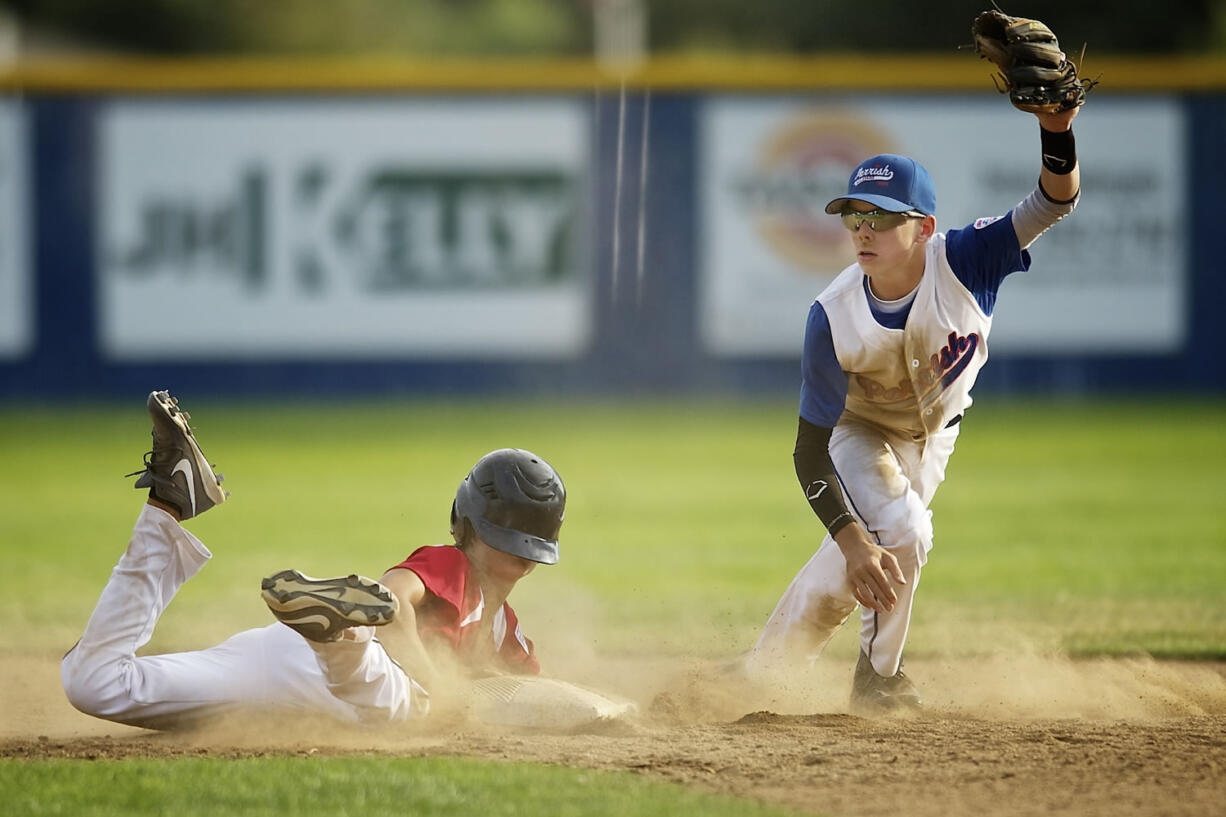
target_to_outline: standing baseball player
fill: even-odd
[[[987,341],[998,291],[1006,275],[1030,268],[1028,248],[1045,231],[1074,209],[1081,189],[1072,126],[1084,96],[1079,86],[1064,100],[1038,107],[1030,96],[1015,104],[1039,117],[1042,164],[1037,188],[1004,216],[979,219],[963,228],[937,232],[935,187],[927,171],[911,157],[879,154],[864,161],[851,174],[846,192],[825,207],[847,227],[857,258],[813,302],[806,325],[794,468],[808,502],[827,530],[820,548],[788,586],[747,660],[752,671],[779,660],[814,659],[857,606],[861,606],[860,651],[851,697],[852,709],[867,713],[920,707],[921,696],[901,667],[917,586],[934,539],[929,505],[941,480],[971,398],[970,390],[988,355]]]
[[[82,712],[121,723],[152,728],[167,728],[240,708],[284,708],[322,713],[346,721],[402,721],[427,714],[430,689],[450,679],[438,665],[461,667],[469,677],[492,673],[535,674],[539,669],[532,642],[524,637],[506,598],[516,583],[538,563],[556,564],[566,489],[549,463],[525,450],[503,449],[484,456],[459,486],[451,515],[455,546],[422,547],[385,574],[387,586],[355,575],[333,579],[314,579],[286,570],[262,580],[263,596],[278,622],[239,633],[216,646],[200,651],[137,657],[136,651],[150,640],[156,622],[179,588],[211,559],[209,550],[180,524],[225,501],[227,496],[188,424],[189,417],[166,391],[155,391],[146,402],[153,420],[152,447],[135,487],[149,490],[128,546],[109,579],[79,641],[62,660],[62,682],[69,701]],[[379,625],[390,635],[388,647],[374,633]]]

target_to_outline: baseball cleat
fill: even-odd
[[[920,710],[922,702],[915,684],[903,673],[901,666],[895,675],[887,677],[879,675],[874,669],[867,655],[861,650],[855,672],[851,697],[851,710],[859,714],[872,715],[895,712]]]
[[[338,641],[346,628],[365,625],[380,626],[392,622],[399,608],[399,601],[388,589],[376,581],[357,575],[336,578],[318,579],[306,576],[296,570],[284,570],[263,579],[261,585],[263,599],[277,619],[310,640],[320,642]]]
[[[149,497],[178,509],[180,520],[186,520],[198,515],[224,501],[228,495],[220,486],[223,476],[216,474],[200,448],[188,423],[190,415],[178,407],[178,401],[166,391],[154,391],[148,396],[147,407],[153,420],[152,450],[145,454],[145,469],[126,476],[140,475],[133,487],[140,489],[149,488]]]

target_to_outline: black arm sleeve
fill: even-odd
[[[855,519],[853,514],[849,511],[829,453],[829,443],[833,429],[820,427],[800,418],[794,453],[794,465],[797,477],[812,508],[832,536]]]

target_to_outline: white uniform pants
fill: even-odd
[[[371,720],[398,721],[426,712],[428,696],[397,665],[373,637],[373,627],[354,628],[356,639],[325,643],[311,642],[280,622],[238,633],[212,649],[137,658],[136,651],[150,640],[157,620],[180,587],[212,557],[203,544],[163,510],[146,504],[136,523],[129,546],[114,569],[79,642],[62,660],[62,682],[69,701],[82,712],[125,724],[157,728],[241,708],[287,708],[320,712],[345,721]]]
[[[945,429],[921,442],[883,432],[879,428],[855,422],[841,422],[833,431],[829,449],[849,505],[874,540],[896,557],[908,583],[904,586],[892,585],[899,598],[892,612],[878,613],[864,607],[861,612],[860,646],[880,675],[891,676],[898,671],[910,622],[916,587],[934,539],[929,504],[944,475],[960,426]],[[794,578],[771,615],[749,658],[750,668],[814,660],[857,606],[847,576],[846,562],[834,539],[827,534],[817,552]]]

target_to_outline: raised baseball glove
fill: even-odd
[[[1042,21],[1010,16],[995,9],[979,13],[972,26],[973,47],[981,57],[995,63],[1000,73],[992,76],[999,92],[1008,94],[1013,105],[1021,110],[1034,113],[1058,113],[1084,104],[1087,92],[1097,83],[1092,80],[1079,78],[1077,69],[1061,49],[1054,33]]]

